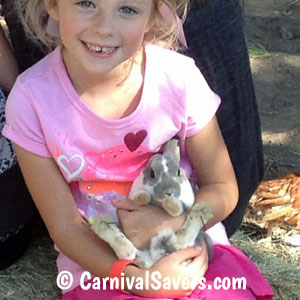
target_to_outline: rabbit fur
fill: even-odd
[[[141,250],[136,248],[120,229],[107,215],[99,214],[95,217],[91,226],[96,234],[110,245],[119,259],[134,259],[140,268],[148,268],[164,256],[175,251],[191,246],[200,245],[204,239],[207,245],[209,258],[210,260],[212,256],[212,243],[209,237],[205,232],[201,231],[202,228],[213,215],[211,205],[206,202],[197,203],[193,206],[195,196],[192,188],[184,172],[180,167],[180,156],[178,143],[178,139],[171,139],[165,146],[163,154],[156,154],[151,157],[145,169],[143,169],[133,183],[129,195],[129,199],[139,205],[152,205],[159,206],[172,216],[177,216],[188,210],[185,222],[179,231],[175,233],[171,228],[162,230],[155,236],[151,239],[150,248]]]

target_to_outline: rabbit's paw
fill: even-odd
[[[103,214],[97,214],[99,215],[95,216],[92,224],[91,227],[94,231],[95,232],[99,235],[101,235],[101,233],[107,231],[110,226],[112,223],[112,221],[107,215]]]
[[[142,258],[138,257],[136,257],[135,261],[139,267],[139,268],[143,269],[147,269],[148,267]]]
[[[138,250],[136,256],[135,261],[139,267],[143,269],[147,269],[151,267],[155,262],[152,260],[149,249],[141,249],[143,250]]]
[[[191,210],[188,215],[192,219],[196,218],[196,219],[200,218],[202,222],[203,227],[208,221],[210,219],[213,217],[213,211],[212,207],[209,203],[205,202],[198,202],[200,203],[196,203],[191,209]]]
[[[172,216],[176,216],[180,215],[181,211],[180,206],[170,197],[166,197],[162,202],[162,206],[167,213]]]
[[[133,244],[123,235],[119,236],[114,238],[114,244],[118,247],[114,248],[114,250],[116,254],[119,259],[123,259],[134,260],[136,257],[137,250]]]
[[[127,239],[125,235],[123,234],[119,228],[107,215],[103,214],[98,214],[94,219],[91,227],[94,231],[99,237],[110,245],[116,254],[119,259],[135,259],[137,249],[134,246],[131,241]]]
[[[151,196],[146,192],[142,191],[144,192],[139,192],[135,193],[135,194],[132,199],[132,201],[138,205],[145,205],[149,204],[151,200]]]

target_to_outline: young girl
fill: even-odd
[[[52,53],[19,77],[10,95],[7,107],[7,122],[3,133],[14,141],[19,161],[29,189],[59,252],[58,261],[58,270],[71,272],[73,281],[64,292],[63,299],[135,299],[141,297],[183,297],[193,299],[270,299],[272,292],[265,280],[250,261],[240,252],[228,244],[224,230],[219,223],[234,209],[238,197],[236,182],[232,166],[215,117],[220,100],[209,88],[192,60],[167,49],[173,45],[178,31],[176,21],[170,24],[170,19],[176,20],[175,12],[179,7],[184,13],[188,0],[101,0],[87,1],[53,0],[26,0],[25,7],[28,23],[38,39],[50,44],[45,19],[48,15],[59,24],[59,44]],[[208,268],[208,262],[206,246],[188,248],[166,256],[148,270],[142,270],[127,261],[118,261],[113,252],[90,228],[86,220],[97,213],[103,212],[117,219],[116,208],[124,231],[133,239],[136,245],[145,246],[150,237],[162,228],[171,227],[178,231],[184,220],[184,216],[174,218],[168,216],[157,208],[147,207],[137,207],[125,200],[131,183],[153,154],[159,151],[164,144],[175,135],[181,140],[182,163],[192,180],[196,179],[200,187],[196,194],[196,201],[208,201],[213,206],[214,216],[207,226],[216,234],[215,242],[225,241],[225,245],[215,245],[214,256]],[[115,275],[119,277],[123,271],[125,278],[142,278],[144,286],[125,286],[126,292],[103,288],[85,290],[81,281],[84,269],[99,278]],[[205,289],[193,288],[193,281],[205,275],[207,282],[212,284],[215,277],[245,277],[248,281],[246,290]],[[147,275],[159,272],[162,280],[166,278],[185,279],[186,284],[168,289],[147,284]],[[163,19],[161,13],[167,7],[175,17]],[[180,265],[186,259],[193,259],[189,265]]]

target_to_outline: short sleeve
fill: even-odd
[[[221,102],[219,96],[212,91],[208,85],[205,79],[195,64],[192,59],[191,62],[187,67],[187,75],[185,81],[185,92],[187,116],[187,121],[186,136],[189,137],[194,135],[204,128],[214,116]]]
[[[51,154],[48,149],[43,132],[39,116],[39,110],[31,95],[29,90],[25,88],[20,79],[18,78],[7,100],[5,113],[6,117],[6,123],[3,129],[2,134],[19,146],[32,153],[45,157],[51,157]]]

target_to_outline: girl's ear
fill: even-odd
[[[55,21],[59,21],[59,16],[58,11],[57,0],[44,0],[44,4],[46,9],[48,13]]]

